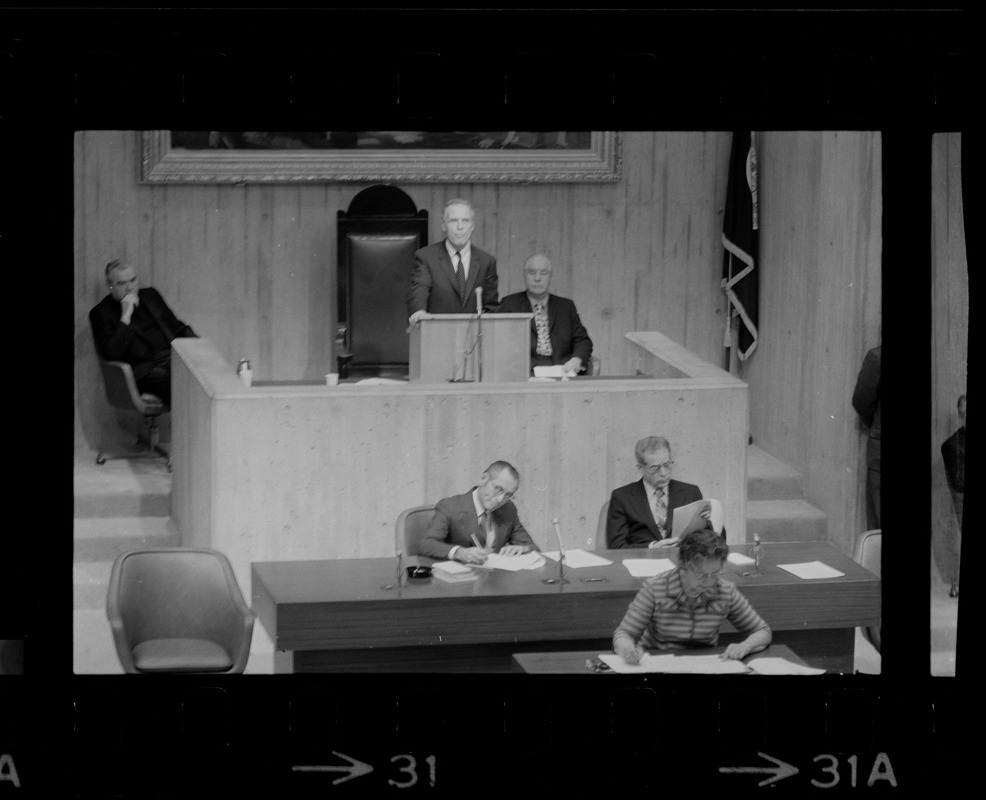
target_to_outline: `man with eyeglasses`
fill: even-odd
[[[105,274],[110,293],[90,311],[89,317],[97,350],[104,360],[123,361],[131,365],[138,390],[142,393],[153,394],[170,406],[171,396],[171,341],[176,338],[197,337],[191,327],[177,318],[158,291],[152,287],[140,288],[134,267],[116,258],[107,264]]]
[[[650,436],[637,441],[635,448],[637,466],[642,475],[641,480],[615,489],[611,495],[607,519],[607,547],[611,549],[630,548],[667,548],[677,543],[671,537],[674,509],[702,499],[702,494],[698,486],[671,479],[673,463],[669,441],[663,437]],[[708,520],[711,515],[711,508],[701,514]]]
[[[517,510],[512,500],[516,495],[519,485],[519,472],[506,461],[496,461],[485,470],[476,486],[466,493],[441,500],[437,503],[435,513],[418,545],[418,554],[441,560],[453,560],[468,564],[482,564],[490,552],[497,552],[503,555],[519,555],[538,548],[519,520]]]
[[[549,293],[552,268],[551,260],[545,254],[534,254],[527,259],[524,266],[525,291],[508,295],[501,300],[499,313],[534,313],[531,323],[531,366],[563,365],[566,372],[575,375],[585,372],[590,365],[593,343],[581,321],[573,300]]]
[[[767,647],[773,638],[770,628],[735,586],[721,577],[729,549],[720,536],[710,529],[701,529],[682,536],[678,549],[678,567],[644,581],[613,637],[614,652],[629,664],[638,664],[649,649],[664,650],[717,645],[721,624],[727,620],[739,632],[748,636],[742,641],[729,644],[720,657],[740,660]]]

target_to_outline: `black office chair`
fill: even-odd
[[[855,544],[853,558],[860,565],[879,577],[881,572],[882,529],[874,529],[867,531],[860,535]],[[863,628],[863,635],[879,653],[881,646],[880,625]]]
[[[375,185],[363,190],[354,197],[347,210],[337,212],[338,269],[337,294],[338,303],[336,353],[340,375],[358,377],[382,376],[402,378],[408,374],[409,348],[405,299],[416,251],[428,243],[428,211],[418,211],[413,200],[399,188],[389,185]]]
[[[395,546],[398,550],[402,550],[405,556],[414,556],[418,554],[418,544],[426,528],[434,515],[435,505],[424,505],[405,510],[399,515],[395,524]]]
[[[119,410],[140,413],[143,417],[143,427],[138,433],[137,444],[141,449],[135,452],[110,454],[105,451],[101,442],[97,443],[96,463],[102,465],[109,459],[151,457],[165,457],[168,470],[172,469],[170,454],[160,446],[158,417],[169,411],[169,407],[158,396],[148,393],[142,393],[138,390],[131,365],[121,361],[112,361],[99,358],[99,362],[107,400],[111,406]]]
[[[112,567],[107,598],[107,613],[119,659],[126,673],[243,673],[248,660],[255,616],[245,602],[228,559],[218,551],[192,548],[162,548],[125,552],[117,557]]]

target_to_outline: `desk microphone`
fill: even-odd
[[[552,584],[557,583],[561,584],[568,583],[564,576],[564,563],[565,555],[561,537],[559,521],[556,517],[552,521],[555,532],[559,548],[558,575],[558,579],[547,579],[543,582],[547,584]]]
[[[482,346],[482,332],[481,328],[482,308],[482,288],[478,286],[475,290],[476,300],[477,330],[477,339],[476,343],[477,355],[477,382],[482,382],[482,367],[483,363]]]

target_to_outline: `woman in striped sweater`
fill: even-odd
[[[772,638],[770,628],[732,583],[722,579],[723,565],[728,554],[728,546],[717,533],[709,528],[685,534],[678,543],[678,567],[646,580],[613,637],[614,651],[629,664],[637,664],[648,649],[670,649],[699,646],[716,646],[720,627],[726,619],[739,631],[747,634],[747,639],[729,645],[722,655],[726,658],[741,659],[768,646]]]

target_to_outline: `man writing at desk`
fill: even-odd
[[[169,406],[171,398],[171,341],[176,338],[195,337],[195,333],[190,326],[178,319],[155,288],[138,288],[138,280],[134,268],[119,260],[112,260],[106,266],[106,279],[110,293],[90,311],[89,317],[97,349],[102,358],[115,361],[123,361],[131,365],[138,390],[143,393],[154,394]]]
[[[475,223],[475,212],[468,200],[454,199],[447,202],[443,210],[442,229],[446,236],[443,241],[423,247],[416,252],[409,287],[405,298],[411,326],[433,314],[476,313],[475,288],[482,288],[482,304],[485,311],[496,310],[498,298],[498,280],[495,257],[471,245],[471,237]]]
[[[638,468],[642,474],[641,480],[612,491],[607,519],[607,546],[612,549],[641,547],[662,548],[673,546],[676,542],[671,537],[674,509],[702,499],[702,493],[698,486],[671,479],[673,461],[669,442],[665,437],[651,436],[638,441],[634,449]],[[702,516],[709,520],[711,509],[702,512]],[[725,539],[725,529],[719,534]]]
[[[581,321],[573,301],[556,295],[548,295],[552,268],[551,262],[544,254],[535,254],[528,258],[524,266],[526,290],[504,297],[499,308],[500,313],[534,313],[531,325],[531,366],[563,365],[567,373],[576,374],[587,371],[592,351],[592,342]]]
[[[517,510],[512,501],[519,487],[519,473],[512,465],[504,461],[496,461],[485,470],[476,486],[467,493],[444,499],[437,504],[435,514],[418,545],[418,554],[437,559],[459,561],[465,563],[484,563],[487,553],[497,551],[503,555],[520,555],[537,548],[518,518]]]

